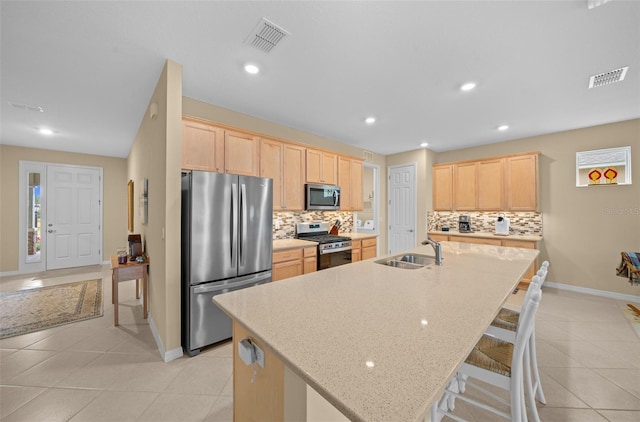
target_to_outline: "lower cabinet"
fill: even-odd
[[[362,251],[361,256],[363,261],[364,260],[376,257],[377,253],[377,238],[368,238],[362,240]]]
[[[272,281],[276,281],[316,271],[317,267],[316,247],[309,247],[305,248],[290,249],[273,252],[272,273]]]
[[[361,247],[362,249],[362,241],[360,240],[352,240],[352,251],[351,249],[352,262],[362,261]]]

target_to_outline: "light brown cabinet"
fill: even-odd
[[[197,170],[217,172],[224,172],[224,130],[210,125],[187,119],[182,120],[182,168],[186,170]]]
[[[318,183],[336,185],[337,183],[337,154],[330,153],[325,151],[310,149],[306,149],[306,183]]]
[[[432,167],[433,185],[433,210],[438,211],[498,211],[502,210],[517,211],[538,211],[538,152],[524,154],[496,157],[480,160],[436,165]]]
[[[443,241],[447,241],[449,240],[449,236],[443,235],[433,234],[429,234],[429,237],[433,240],[439,242]]]
[[[259,176],[259,150],[260,146],[258,137],[243,132],[233,131],[225,131],[225,146],[224,150],[225,158],[225,173],[253,176]]]
[[[352,262],[355,262],[372,258],[376,257],[377,253],[377,240],[375,237],[358,240],[352,240],[352,251],[351,249]]]
[[[303,266],[303,273],[306,274],[318,271],[317,270],[317,247],[308,247],[303,250],[304,263]]]
[[[509,247],[513,247],[531,249],[536,249],[537,247],[536,242],[518,240],[506,239],[502,239],[502,246]],[[538,259],[536,258],[535,262],[531,265],[523,277],[521,281],[521,287],[525,288],[530,282],[532,278],[536,273],[538,266]]]
[[[352,248],[351,252],[352,262],[362,261],[362,241],[360,240],[352,240]]]
[[[363,192],[363,164],[361,160],[351,158],[342,156],[338,156],[338,184],[341,188],[340,209],[346,211],[362,210],[363,202],[362,198]]]
[[[454,168],[454,206],[456,210],[477,210],[477,205],[476,201],[477,197],[477,166],[475,162],[463,163],[457,164]]]
[[[478,162],[477,167],[477,179],[478,183],[477,204],[477,209],[488,211],[498,211],[504,209],[504,194],[505,190],[504,177],[504,159],[498,158]]]
[[[290,249],[274,252],[272,259],[272,281],[276,281],[317,271],[317,263],[316,246],[311,247]]]
[[[446,164],[442,165],[433,166],[432,170],[433,194],[433,209],[436,211],[453,211],[453,164]]]
[[[455,242],[469,243],[476,244],[481,244],[498,246],[502,246],[502,241],[499,239],[477,238],[478,237],[455,236],[449,236],[449,240]]]
[[[362,260],[373,258],[377,256],[377,238],[368,238],[362,240],[362,249],[361,256]]]
[[[261,138],[260,143],[260,173],[261,177],[269,177],[273,179],[273,208],[278,211],[285,210],[300,210],[304,209],[304,179],[305,157],[305,149],[299,146],[265,138]]]
[[[296,276],[303,274],[303,250],[300,248],[296,249],[292,249],[281,251],[273,252],[272,271],[272,281],[276,281]]]
[[[538,211],[538,154],[519,155],[506,158],[507,209],[511,211]]]

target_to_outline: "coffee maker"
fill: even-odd
[[[459,218],[459,232],[462,233],[467,233],[471,232],[470,217],[467,215],[460,215]]]

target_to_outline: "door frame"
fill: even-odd
[[[414,242],[417,246],[417,223],[418,225],[417,194],[417,162],[416,162],[402,164],[389,166],[387,168],[387,234],[387,239],[386,254],[391,253],[391,245],[392,237],[390,232],[391,228],[392,215],[391,210],[391,182],[390,184],[392,170],[403,167],[413,167],[414,175],[413,201],[414,203],[414,230],[413,232]]]
[[[39,262],[27,263],[26,258],[27,247],[26,243],[27,237],[26,217],[27,209],[27,190],[28,184],[27,171],[40,172],[41,182],[41,198],[40,209],[41,231],[47,226],[47,167],[50,165],[60,167],[84,168],[89,169],[98,170],[100,179],[99,188],[99,222],[100,226],[99,237],[99,241],[101,254],[100,261],[103,262],[103,229],[104,225],[103,218],[104,191],[103,172],[103,167],[75,165],[60,163],[37,162],[33,161],[19,160],[19,168],[18,223],[18,274],[23,274],[41,272],[47,270],[46,263],[46,236],[41,235],[41,247],[40,252],[41,258]]]

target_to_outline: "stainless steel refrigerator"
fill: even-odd
[[[273,179],[197,171],[182,174],[182,347],[189,356],[197,355],[202,347],[227,339],[232,336],[231,321],[212,301],[213,296],[231,291],[271,282],[272,252],[272,223]]]

